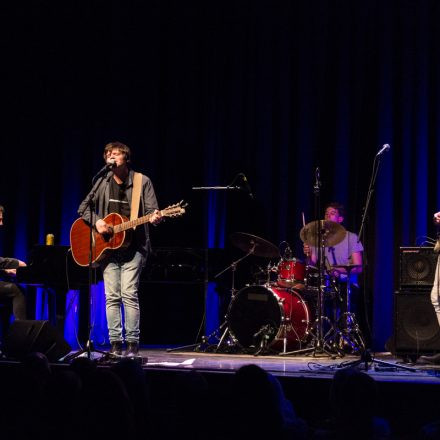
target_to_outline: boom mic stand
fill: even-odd
[[[91,336],[92,329],[93,327],[91,321],[91,311],[93,304],[92,288],[93,280],[93,262],[94,244],[93,229],[94,227],[92,222],[95,206],[95,197],[96,191],[102,183],[108,171],[114,164],[108,164],[98,172],[92,180],[92,188],[87,201],[87,205],[90,213],[89,232],[89,252],[88,275],[88,296],[89,301],[87,314],[88,330],[87,329],[88,338],[86,342],[85,347],[78,351],[65,357],[64,360],[69,362],[76,358],[82,356],[85,352],[88,359],[92,359],[92,352],[99,353],[108,358],[109,354],[110,353],[95,349]]]
[[[207,345],[212,337],[220,332],[227,325],[225,320],[223,323],[210,334],[201,337],[202,341],[197,343],[167,349],[167,352],[179,351],[187,349],[193,349],[197,351],[205,344]],[[238,173],[229,185],[223,186],[208,186],[192,187],[192,190],[203,190],[238,191],[242,191],[246,188],[242,186],[235,185],[235,183],[239,177],[245,178],[244,173]],[[232,286],[231,291],[233,296],[235,294],[234,281],[236,266],[240,261],[247,257],[247,255],[234,262],[214,277],[215,279],[231,267],[232,270]],[[220,344],[226,336],[228,332],[228,328],[226,328],[223,333],[219,343],[217,345],[216,352],[218,349]],[[201,328],[205,319],[205,314],[201,324]],[[205,291],[205,303],[206,301],[206,289]]]
[[[365,226],[371,199],[374,191],[374,187],[379,169],[381,157],[382,153],[388,151],[391,147],[387,144],[385,144],[380,151],[376,154],[373,162],[372,173],[368,190],[365,206],[364,206],[360,229],[358,235],[358,240],[360,240],[361,235],[364,234],[363,238],[364,248],[365,250]],[[371,354],[371,350],[365,347],[361,352],[361,356],[359,360],[344,363],[340,366],[345,367],[352,367],[363,364],[366,371],[368,371],[368,363],[375,363],[389,367],[399,368],[410,371],[417,371],[416,369],[384,361],[374,358]],[[363,265],[363,272],[367,265],[365,262],[365,257],[362,261]],[[365,294],[366,288],[364,284],[364,296]],[[364,279],[367,280],[367,277],[364,273]]]

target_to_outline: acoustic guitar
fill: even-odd
[[[99,234],[94,227],[92,230],[92,250],[91,263],[95,264],[102,260],[108,252],[118,249],[128,247],[130,243],[130,232],[139,225],[150,222],[153,215],[152,213],[130,221],[128,218],[117,213],[109,213],[103,220],[109,225],[111,225],[111,233],[107,234]],[[73,223],[70,233],[70,239],[72,255],[75,262],[81,266],[89,266],[90,244],[90,225],[81,218],[79,218]],[[184,215],[187,204],[182,201],[159,211],[162,217],[178,217]]]

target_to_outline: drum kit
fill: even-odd
[[[305,263],[300,259],[293,257],[289,245],[281,254],[279,248],[270,242],[254,235],[238,232],[231,235],[231,243],[246,254],[215,276],[218,277],[227,270],[232,269],[231,298],[224,321],[218,330],[222,333],[214,351],[238,351],[242,353],[258,355],[263,354],[290,355],[311,353],[342,357],[347,353],[357,354],[365,349],[365,343],[354,314],[350,310],[350,273],[357,265],[341,265],[325,268],[321,264],[316,267]],[[300,238],[305,244],[316,247],[317,235],[322,249],[327,246],[334,246],[344,239],[346,231],[340,224],[325,220],[319,220],[307,224],[301,229]],[[235,273],[238,263],[250,255],[269,259],[264,279],[256,283],[248,284],[238,292],[235,288]],[[332,271],[338,269],[347,273],[346,289],[342,287],[339,279],[331,275]],[[325,304],[331,311],[332,316],[325,316]]]

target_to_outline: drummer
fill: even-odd
[[[362,257],[363,247],[356,234],[342,229],[345,234],[344,239],[333,246],[325,247],[324,256],[324,261],[327,273],[335,279],[339,281],[339,294],[332,306],[331,306],[334,317],[337,320],[339,328],[342,329],[346,327],[347,322],[344,318],[346,311],[354,315],[364,335],[366,328],[364,316],[364,312],[361,313],[362,306],[361,304],[357,280],[358,274],[362,272]],[[344,206],[336,202],[332,202],[326,206],[325,215],[325,220],[340,224],[344,221],[345,211]],[[317,263],[317,248],[304,243],[303,249],[306,256],[309,257],[309,264],[314,265]],[[350,275],[351,292],[349,300],[347,302],[347,270],[349,267]],[[335,268],[334,266],[348,266]]]
[[[362,255],[363,247],[356,234],[348,231],[347,230],[344,239],[336,245],[325,248],[325,265],[331,275],[337,277],[342,281],[346,280],[347,274],[347,269],[340,267],[336,269],[332,266],[342,266],[351,265],[356,266],[350,269],[350,281],[357,286],[357,274],[362,273]],[[331,221],[340,224],[344,221],[345,211],[344,206],[336,202],[332,202],[327,205],[325,212],[325,220]],[[317,262],[317,249],[304,243],[303,249],[306,256],[309,257],[310,264],[315,265]]]

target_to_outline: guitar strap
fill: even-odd
[[[142,174],[137,172],[135,172],[133,178],[133,186],[131,204],[131,208],[130,221],[134,220],[138,218],[139,207],[140,201],[141,188],[142,178]],[[132,228],[134,229],[137,227],[135,226]]]

